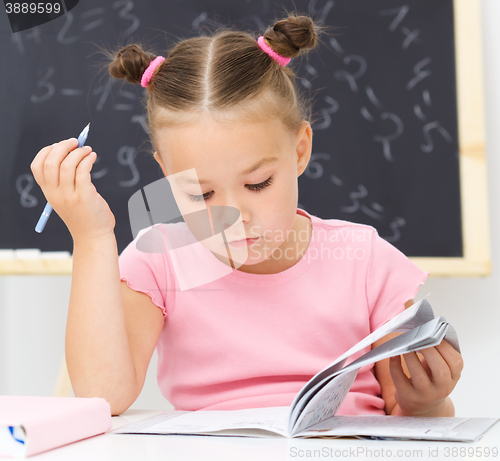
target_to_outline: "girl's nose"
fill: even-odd
[[[220,232],[224,231],[233,225],[240,220],[240,210],[234,206],[224,205],[219,206],[210,206],[210,212],[211,218],[215,228],[215,232]]]

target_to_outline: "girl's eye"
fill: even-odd
[[[273,182],[272,180],[272,176],[265,181],[259,184],[249,185],[246,186],[251,190],[255,192],[259,192],[263,189],[268,186]],[[190,200],[192,201],[196,201],[207,200],[211,197],[213,192],[212,191],[206,193],[202,195],[194,195],[188,194]]]

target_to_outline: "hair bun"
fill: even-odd
[[[311,49],[316,46],[318,39],[317,27],[311,17],[304,15],[298,15],[292,14],[285,18],[275,23],[272,29],[268,29],[264,34],[264,38],[271,48],[279,54],[283,56],[293,58],[299,55],[301,49]]]
[[[121,49],[117,52],[113,61],[109,66],[109,72],[113,77],[118,79],[125,78],[128,83],[140,83],[143,74],[150,62],[154,60],[156,56],[152,53],[143,50],[140,45],[130,44]]]

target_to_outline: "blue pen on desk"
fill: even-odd
[[[50,215],[53,210],[52,206],[47,202],[47,203],[41,215],[35,228],[35,232],[41,233],[43,230]],[[83,147],[86,141],[88,135],[90,123],[83,129],[78,138],[78,148]]]

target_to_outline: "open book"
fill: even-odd
[[[221,411],[173,411],[136,423],[125,426],[112,432],[118,434],[128,433],[159,434],[188,434],[252,436],[280,435],[286,437],[363,436],[450,440],[476,440],[498,420],[491,418],[421,418],[390,416],[335,416],[355,379],[360,368],[386,358],[438,345],[444,338],[460,353],[457,335],[454,329],[443,317],[435,318],[430,304],[423,298],[366,337],[317,374],[299,391],[290,407],[274,407]],[[367,352],[355,360],[348,361],[352,355],[392,332],[404,333]]]

